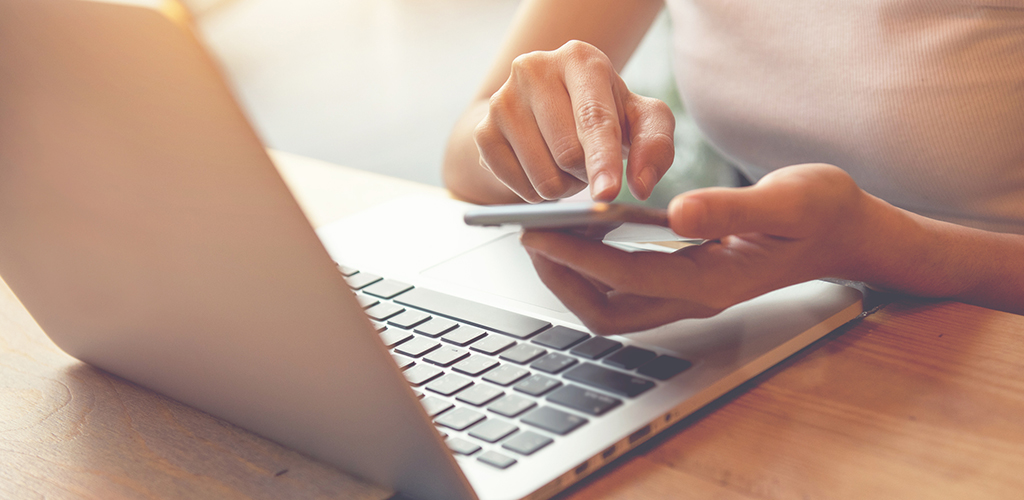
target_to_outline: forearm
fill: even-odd
[[[946,298],[1024,315],[1024,236],[986,231],[931,219],[889,206],[893,212],[887,230],[878,231],[872,255],[875,264],[865,266],[871,270],[863,281],[884,288],[924,297]]]

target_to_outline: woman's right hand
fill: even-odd
[[[627,154],[626,177],[628,186],[635,197],[645,199],[670,166],[674,157],[674,117],[666,103],[630,92],[607,56],[594,46],[581,41],[570,41],[554,51],[539,51],[523,54],[513,61],[509,78],[489,100],[487,114],[473,132],[481,165],[521,198],[532,203],[566,197],[577,193],[589,184],[592,199],[610,202],[621,190],[623,156]]]

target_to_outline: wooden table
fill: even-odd
[[[1024,498],[1024,317],[951,302],[901,301],[888,304],[877,313],[844,327],[719,400],[564,494],[571,499],[728,498],[759,499]],[[341,472],[236,427],[76,361],[57,349],[43,334],[4,283],[0,286],[0,498],[319,498],[386,499],[392,492],[354,480]],[[314,224],[321,224],[387,199],[414,193],[444,195],[443,190],[278,153],[275,158]]]

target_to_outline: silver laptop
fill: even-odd
[[[130,6],[76,0],[0,0],[0,274],[51,339],[72,356],[234,423],[354,474],[419,499],[510,499],[551,497],[705,404],[862,313],[861,292],[818,280],[770,293],[705,320],[688,320],[629,336],[599,337],[589,334],[539,282],[511,229],[466,227],[460,222],[466,204],[427,197],[386,204],[313,232],[210,59],[190,32],[154,11]]]

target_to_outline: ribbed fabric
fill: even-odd
[[[847,170],[862,188],[896,205],[931,217],[991,230],[1024,234],[1024,0],[795,0],[773,1],[735,0],[668,0],[674,26],[675,68],[683,101],[710,142],[753,179],[786,165],[813,162],[831,163]]]

